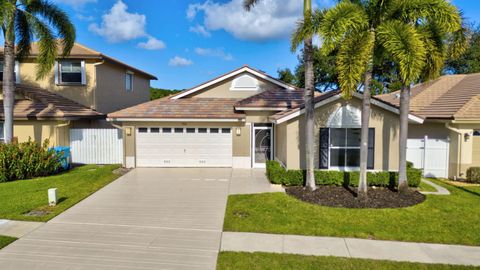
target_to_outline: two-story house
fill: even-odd
[[[111,57],[76,43],[68,57],[57,59],[54,67],[49,75],[40,80],[36,80],[36,58],[39,50],[37,44],[33,42],[30,56],[21,62],[16,62],[15,68],[16,86],[16,92],[14,114],[14,135],[20,143],[31,138],[38,141],[49,139],[52,145],[69,145],[69,129],[74,128],[103,127],[111,127],[105,120],[107,114],[112,112],[148,101],[150,96],[150,80],[157,80],[155,76]],[[0,91],[0,136],[3,140],[3,98]],[[3,63],[0,61],[0,71],[3,71]],[[0,81],[4,75],[0,73]]]

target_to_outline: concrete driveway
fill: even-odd
[[[29,234],[0,251],[0,270],[13,269],[133,269],[214,269],[220,245],[223,221],[231,175],[245,175],[230,169],[135,169],[134,170]]]

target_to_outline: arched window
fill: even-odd
[[[346,105],[337,109],[329,118],[327,123],[327,127],[334,128],[357,128],[361,127],[361,111],[357,108],[350,105]]]
[[[238,77],[233,80],[232,85],[230,90],[249,91],[254,91],[258,90],[258,80],[255,78],[249,75],[245,74]]]

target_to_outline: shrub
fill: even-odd
[[[296,186],[304,184],[305,174],[304,170],[287,170],[276,161],[267,161],[267,176],[270,182],[276,184],[280,184],[288,186]],[[317,185],[354,186],[354,187],[358,186],[359,180],[359,172],[357,171],[349,172],[325,170],[315,170],[315,181]],[[394,187],[398,185],[398,172],[379,171],[381,172],[367,172],[367,181],[369,186]],[[409,186],[414,187],[418,187],[421,181],[422,175],[422,170],[411,167],[407,167],[407,174]]]
[[[60,165],[60,155],[56,153],[48,148],[49,142],[47,140],[42,144],[29,140],[28,142],[17,144],[0,144],[0,182],[4,182],[16,180],[30,179],[35,177],[51,175],[59,171]]]
[[[480,183],[480,167],[470,167],[467,171],[467,181],[475,183]]]

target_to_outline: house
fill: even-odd
[[[16,92],[14,114],[14,136],[21,142],[31,138],[38,141],[49,139],[52,145],[69,145],[69,130],[73,128],[108,127],[113,128],[105,120],[107,114],[111,112],[145,102],[149,100],[150,80],[156,80],[155,76],[77,43],[76,42],[68,58],[58,58],[50,74],[41,80],[36,80],[36,60],[39,51],[37,43],[33,43],[30,57],[20,62],[16,62],[15,66]],[[0,94],[0,139],[3,139],[3,98]],[[3,71],[3,64],[0,60],[0,70]],[[0,80],[4,77],[0,72]]]

